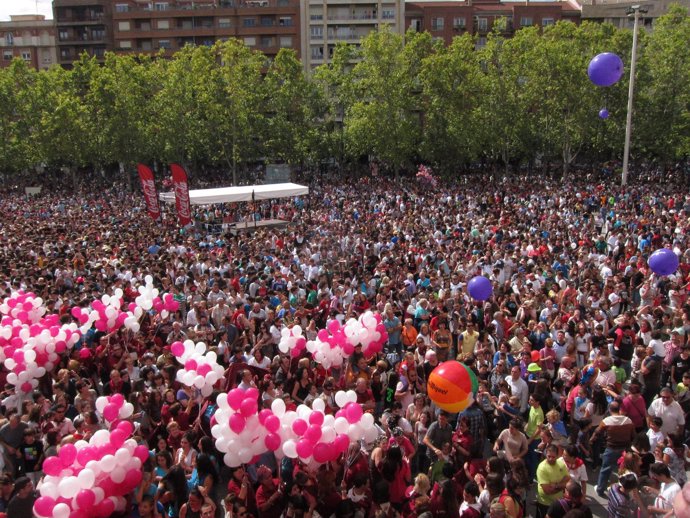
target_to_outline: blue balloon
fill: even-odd
[[[609,117],[609,113],[607,109],[605,108],[604,108],[599,111],[599,117],[602,119],[606,119]]]
[[[490,298],[493,292],[493,288],[490,280],[483,276],[474,276],[468,283],[468,291],[471,297],[479,301],[484,301]]]
[[[624,66],[620,57],[613,53],[606,52],[595,56],[590,62],[588,68],[588,75],[591,81],[597,86],[606,87],[615,84],[621,77],[624,70]]]
[[[679,260],[676,254],[671,250],[667,248],[664,248],[657,250],[649,257],[648,264],[651,270],[658,275],[664,276],[673,274],[678,268],[679,264]]]

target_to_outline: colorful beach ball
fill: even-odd
[[[427,383],[427,393],[432,401],[440,408],[452,413],[461,412],[470,405],[478,388],[478,382],[475,373],[463,364],[456,361],[447,361],[438,365],[432,372]]]

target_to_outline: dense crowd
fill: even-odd
[[[690,396],[690,306],[687,299],[690,270],[690,196],[670,183],[640,183],[624,190],[604,183],[532,184],[521,179],[494,184],[433,185],[378,177],[351,180],[314,176],[309,197],[250,205],[196,208],[196,221],[253,219],[268,215],[292,222],[287,229],[261,228],[252,234],[209,235],[193,228],[179,229],[168,207],[161,223],[148,220],[141,198],[113,185],[70,192],[54,189],[30,198],[11,192],[0,197],[0,277],[6,297],[14,290],[32,291],[65,323],[73,320],[71,312],[121,288],[128,304],[149,274],[162,292],[173,293],[180,310],[168,316],[152,311],[143,315],[138,333],[122,328],[109,334],[91,329],[31,394],[22,394],[6,383],[2,395],[0,510],[10,518],[30,517],[44,459],[107,426],[94,404],[99,395],[121,394],[134,405],[135,436],[151,450],[141,485],[128,498],[127,517],[423,517],[501,518],[591,516],[588,476],[597,477],[595,492],[607,499],[611,518],[673,516],[673,502],[687,478]],[[258,387],[262,408],[281,398],[289,410],[322,398],[327,413],[336,413],[335,392],[353,388],[364,411],[373,414],[380,432],[376,442],[355,441],[337,461],[318,464],[267,453],[256,462],[228,469],[211,436],[217,391],[207,398],[177,381],[178,364],[169,350],[172,343],[188,339],[208,344],[227,371],[216,389]],[[356,349],[342,367],[325,369],[305,350],[297,359],[278,351],[282,328],[299,324],[310,340],[334,318],[342,322],[367,311],[380,313],[389,336],[384,352],[367,358]],[[459,360],[475,372],[480,384],[472,405],[457,416],[438,409],[426,395],[426,380],[440,361]],[[661,277],[648,270],[648,254],[666,246],[681,258],[677,273]],[[467,295],[466,282],[480,273],[493,281],[493,297],[480,303]]]

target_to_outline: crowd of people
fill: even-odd
[[[167,317],[153,311],[142,316],[140,331],[88,332],[31,394],[23,394],[2,381],[0,511],[10,518],[30,517],[43,461],[68,443],[88,437],[107,425],[94,406],[97,396],[119,393],[134,405],[135,437],[151,451],[141,486],[129,496],[126,517],[155,518],[393,517],[548,518],[592,516],[588,478],[596,478],[595,493],[607,500],[609,517],[668,517],[687,475],[690,398],[690,306],[687,298],[690,269],[690,196],[670,183],[640,183],[623,190],[607,183],[535,184],[516,179],[495,184],[429,185],[407,179],[365,178],[349,180],[326,175],[309,178],[310,196],[253,206],[196,207],[196,221],[231,217],[236,220],[267,212],[292,222],[287,229],[259,228],[254,234],[208,235],[193,228],[178,229],[172,207],[159,223],[148,220],[142,199],[113,184],[72,193],[58,188],[31,198],[8,192],[0,197],[0,277],[6,297],[15,289],[33,292],[66,323],[72,320],[71,310],[122,288],[126,304],[134,299],[147,274],[161,291],[173,293],[180,309]],[[380,436],[372,443],[354,442],[339,460],[318,465],[267,453],[256,462],[232,469],[225,467],[210,433],[217,391],[207,398],[178,382],[170,344],[187,339],[208,344],[227,370],[217,389],[258,387],[262,408],[281,397],[289,410],[322,398],[327,413],[336,413],[335,392],[355,389],[358,403],[375,417]],[[389,336],[384,352],[368,358],[356,349],[342,367],[325,369],[305,350],[299,359],[279,352],[281,329],[299,324],[311,341],[333,319],[343,321],[369,310],[380,313]],[[475,372],[480,385],[471,405],[458,415],[437,408],[426,395],[426,380],[440,361],[460,361]],[[680,256],[677,273],[661,277],[650,271],[645,258],[663,246]],[[466,284],[476,274],[492,280],[494,296],[481,303],[468,296]]]

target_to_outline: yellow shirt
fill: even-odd
[[[466,330],[460,335],[462,338],[462,352],[465,354],[473,354],[476,343],[478,339],[479,334],[477,331],[471,332]]]
[[[563,490],[550,494],[546,494],[542,488],[542,484],[560,483],[569,473],[566,465],[562,458],[559,458],[554,465],[549,464],[547,460],[542,461],[539,465],[537,471],[538,492],[537,493],[537,503],[548,506],[557,500],[563,497]]]

